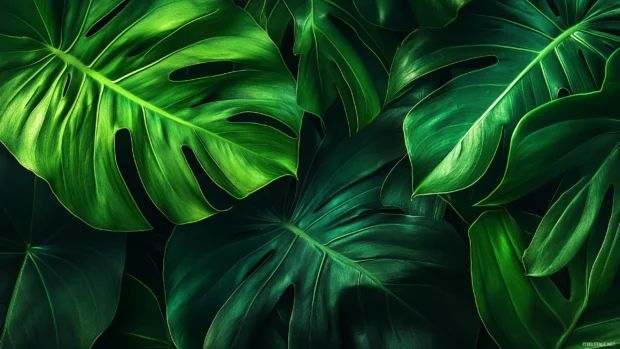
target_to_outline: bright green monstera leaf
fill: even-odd
[[[288,317],[288,348],[440,348],[473,347],[480,327],[468,294],[465,244],[447,223],[428,217],[408,215],[383,206],[380,201],[380,190],[385,176],[403,152],[401,120],[379,119],[362,132],[350,138],[338,139],[328,134],[316,152],[309,152],[304,155],[313,162],[300,176],[300,182],[280,181],[254,194],[232,210],[197,224],[177,227],[166,247],[164,274],[169,323],[173,340],[181,348],[251,348],[280,299],[290,291],[293,295]]]
[[[125,255],[125,235],[119,233],[111,234],[94,230],[81,222],[64,209],[51,192],[45,183],[21,167],[4,147],[0,146],[0,326],[1,332],[0,349],[30,349],[34,348],[65,349],[89,349],[98,336],[104,331],[113,319],[119,299]]]
[[[482,204],[487,205],[503,204],[519,198],[566,172],[572,171],[577,177],[569,187],[565,188],[546,214],[524,256],[524,262],[529,275],[548,275],[557,271],[569,262],[577,253],[594,227],[597,217],[607,216],[608,222],[605,242],[594,268],[602,270],[612,269],[620,265],[620,255],[612,252],[618,248],[620,209],[619,197],[620,183],[620,115],[616,112],[620,107],[620,49],[612,55],[608,62],[606,76],[601,91],[572,96],[544,105],[527,114],[518,125],[512,138],[507,168],[501,184]],[[602,291],[610,287],[614,277],[600,279],[598,286]],[[609,191],[614,193],[613,203],[604,199]],[[611,213],[604,212],[611,206]]]
[[[455,19],[460,9],[472,0],[409,0],[405,1],[399,0],[354,0],[355,5],[364,18],[376,25],[395,30],[406,30],[415,28],[419,26],[427,28],[438,28],[443,27]]]
[[[555,1],[553,7],[545,0],[476,0],[464,7],[456,20],[442,30],[415,30],[404,42],[397,53],[392,66],[388,91],[388,100],[398,97],[406,86],[439,69],[468,61],[472,64],[476,61],[484,67],[458,76],[436,90],[411,110],[404,124],[409,156],[413,166],[413,193],[417,195],[454,192],[471,186],[484,175],[491,163],[503,136],[508,140],[519,119],[536,107],[557,98],[565,88],[572,94],[593,91],[600,87],[603,79],[605,61],[620,44],[620,3],[616,0],[577,0]]]
[[[502,349],[540,348],[545,349],[603,347],[620,343],[620,301],[617,296],[620,288],[618,284],[607,293],[594,296],[591,289],[597,284],[593,276],[601,236],[592,236],[577,258],[569,264],[568,271],[570,278],[570,296],[566,298],[548,277],[527,277],[521,261],[521,257],[530,237],[523,232],[515,221],[505,210],[485,212],[470,228],[472,279],[475,298],[480,315],[489,333]],[[618,272],[617,266],[608,273],[613,274]]]
[[[295,40],[294,53],[300,55],[297,94],[298,104],[307,111],[322,117],[338,97],[344,105],[350,133],[355,133],[370,123],[380,112],[382,94],[366,64],[369,60],[367,56],[375,54],[371,59],[378,60],[387,72],[398,43],[390,33],[368,23],[360,16],[351,0],[284,0],[292,14],[295,24]],[[354,31],[357,37],[350,35]]]
[[[132,137],[135,162],[147,193],[158,208],[172,221],[179,224],[197,221],[218,212],[204,197],[181,149],[188,146],[214,182],[236,198],[242,198],[280,177],[296,174],[298,141],[288,134],[297,135],[301,124],[301,112],[295,101],[295,82],[286,67],[276,46],[254,20],[240,8],[225,0],[171,1],[122,1],[118,0],[84,1],[33,0],[29,1],[2,1],[0,8],[0,139],[24,166],[46,180],[65,207],[90,225],[101,229],[121,231],[150,229],[149,225],[136,205],[116,166],[114,137],[119,129],[128,129]],[[195,66],[213,68],[214,74],[192,78],[176,73]],[[234,63],[238,69],[221,71],[221,64]],[[104,17],[112,20],[102,27],[99,23]]]

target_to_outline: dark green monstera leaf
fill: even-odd
[[[416,28],[416,27],[435,28],[443,27],[455,19],[460,9],[472,0],[354,0],[355,5],[365,19],[376,25],[395,30],[404,30]]]
[[[124,273],[123,278],[121,296],[116,316],[109,329],[111,335],[114,339],[114,344],[116,347],[137,349],[142,348],[175,348],[170,337],[168,327],[165,320],[157,297],[148,285],[129,273]]]
[[[593,295],[591,291],[597,282],[593,275],[593,268],[600,244],[601,236],[592,237],[576,259],[569,264],[568,270],[570,277],[570,297],[565,297],[548,277],[527,277],[520,259],[527,245],[529,236],[523,232],[515,221],[505,210],[485,212],[470,228],[472,276],[473,288],[479,313],[491,337],[504,349],[538,348],[545,349],[603,347],[620,343],[620,301],[617,296],[620,284],[605,294]],[[609,273],[614,274],[619,271],[616,265]]]
[[[284,0],[292,14],[295,24],[295,40],[294,53],[300,55],[298,76],[297,99],[299,105],[307,111],[322,117],[337,98],[341,99],[345,109],[350,133],[355,133],[370,123],[379,114],[381,107],[381,98],[385,91],[379,91],[372,73],[366,65],[368,60],[364,53],[375,54],[374,60],[379,60],[384,70],[388,69],[397,45],[396,41],[391,34],[366,22],[359,14],[351,0]],[[351,37],[349,31],[354,31],[357,37]]]
[[[607,215],[606,237],[595,267],[595,271],[614,269],[620,264],[620,255],[612,252],[618,249],[620,210],[619,196],[620,184],[620,117],[617,112],[620,106],[620,51],[616,51],[608,61],[606,77],[601,91],[571,96],[539,107],[524,117],[516,129],[512,139],[506,172],[500,186],[480,204],[495,205],[515,200],[568,171],[576,171],[577,178],[571,186],[565,188],[546,214],[524,256],[524,262],[529,275],[548,275],[557,271],[569,262],[577,253],[594,227],[597,218]],[[596,292],[603,291],[611,286],[613,274],[599,280]],[[613,202],[608,202],[604,199],[609,191],[613,192]],[[604,213],[607,206],[611,206],[611,213]]]
[[[412,198],[412,189],[411,185],[412,169],[405,150],[402,154],[401,158],[387,176],[382,186],[381,194],[381,198],[383,205],[402,209],[406,213],[412,215],[422,215],[442,219],[444,215],[446,207],[446,203],[439,195],[428,195]],[[413,85],[408,87],[403,95],[385,107],[378,118],[386,118],[403,120],[411,108],[425,98],[436,89],[447,82],[455,74],[459,72],[446,69],[434,73],[425,77]]]
[[[557,98],[563,88],[572,93],[590,92],[599,88],[603,79],[605,61],[620,44],[620,3],[616,0],[568,1],[524,0],[477,0],[464,7],[456,20],[442,30],[415,30],[404,42],[397,53],[392,66],[388,91],[388,100],[398,97],[406,86],[439,69],[468,61],[478,61],[482,68],[458,76],[436,90],[411,110],[404,124],[409,156],[413,166],[413,194],[418,195],[453,192],[469,187],[478,181],[489,168],[503,135],[507,141],[519,119],[534,108]]]
[[[386,178],[382,186],[381,193],[381,198],[383,205],[400,208],[406,213],[411,215],[432,217],[436,219],[443,219],[446,207],[446,202],[437,195],[433,195],[411,198],[411,165],[407,158],[403,157],[398,162]]]
[[[168,310],[167,314],[172,336],[179,348],[251,348],[268,319],[290,291],[293,299],[289,304],[287,341],[289,348],[338,348],[343,347],[376,348],[449,348],[474,346],[479,324],[467,292],[466,248],[458,235],[447,223],[428,217],[408,215],[383,206],[380,201],[380,189],[386,175],[403,153],[400,119],[385,119],[376,122],[352,138],[337,139],[328,135],[316,152],[305,154],[313,161],[307,172],[301,173],[300,182],[280,181],[254,194],[232,210],[197,224],[177,227],[166,248],[164,275]]]
[[[61,349],[89,349],[95,340],[107,327],[113,319],[118,303],[125,256],[125,235],[118,233],[112,234],[93,230],[74,217],[61,206],[44,182],[21,167],[4,147],[0,147],[0,326],[2,333],[0,340],[0,349],[27,349],[38,348]]]
[[[0,8],[0,139],[24,166],[44,178],[67,209],[94,227],[115,231],[146,230],[150,227],[135,203],[116,165],[114,135],[121,129],[128,129],[132,137],[135,161],[145,188],[155,205],[172,221],[179,224],[198,221],[218,211],[205,199],[181,149],[188,146],[214,182],[236,198],[243,198],[277,178],[296,174],[298,143],[296,136],[301,124],[301,112],[295,101],[295,81],[287,69],[275,44],[249,15],[228,0],[168,1],[73,0],[69,1],[36,0],[32,1],[2,1]],[[186,78],[186,68],[198,66],[212,75]],[[240,68],[233,71],[221,68],[222,63]],[[105,17],[112,20],[101,28],[100,21]]]
[[[165,242],[172,232],[173,226],[156,227],[156,229],[148,234],[128,234],[127,249],[127,255],[123,277],[120,299],[114,319],[108,328],[96,342],[93,349],[106,349],[110,348],[131,349],[174,349],[175,345],[170,338],[168,326],[165,320],[165,300],[161,265],[163,261],[163,249],[165,245],[160,246],[161,239]]]
[[[292,17],[284,1],[285,0],[248,0],[244,7],[247,12],[266,30],[274,42],[279,46],[281,45],[283,37],[288,26],[292,19]]]

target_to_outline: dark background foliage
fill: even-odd
[[[176,228],[155,205],[147,193],[137,170],[129,131],[123,130],[115,135],[116,162],[134,199],[153,229],[145,232],[113,233],[126,239],[126,256],[119,304],[113,322],[94,342],[94,349],[121,348],[174,348],[167,321],[167,296],[164,290],[164,261],[167,244]],[[328,93],[316,109],[318,116],[308,112],[304,113],[301,133],[299,181],[291,177],[281,178],[244,200],[251,202],[273,188],[293,188],[304,180],[303,175],[309,168],[321,141],[328,143],[364,136],[364,132],[376,132],[382,137],[378,124],[386,120],[398,119],[401,124],[411,108],[430,94],[459,77],[497,65],[496,57],[482,56],[443,66],[407,85],[383,107],[375,121],[359,134],[352,131],[350,112],[340,98],[328,102]],[[513,124],[503,130],[498,152],[485,175],[474,185],[462,191],[430,197],[445,211],[436,218],[447,222],[460,237],[467,255],[471,253],[471,226],[488,208],[474,205],[500,184],[507,163],[510,140],[508,133],[515,129]],[[574,182],[573,173],[565,173],[517,199],[490,210],[502,209],[512,217],[529,243],[541,220],[564,191]],[[278,46],[287,68],[296,79],[300,73],[300,57],[296,51],[296,28],[292,17],[271,25],[278,16],[291,15],[281,0],[238,0],[235,4],[246,9],[267,31]],[[289,287],[281,296],[264,323],[253,331],[253,348],[286,348],[295,298],[294,287]],[[346,38],[372,78],[372,84],[382,102],[386,100],[389,82],[389,69],[349,23],[331,16],[332,25]],[[458,314],[442,314],[450,324],[467,319],[460,329],[449,328],[444,332],[454,336],[441,343],[451,343],[444,348],[457,346],[460,339],[464,348],[500,348],[482,323],[480,314],[472,312],[473,316]],[[183,153],[203,192],[215,208],[223,210],[243,205],[214,182],[203,170],[194,152],[188,147],[183,147]],[[382,19],[373,18],[367,7],[360,7],[360,13],[373,23],[372,29],[388,41],[404,46],[414,30],[431,30],[417,28],[424,18],[412,20],[416,25],[406,26],[399,20],[388,26]],[[187,80],[227,73],[244,69],[242,64],[227,62],[209,62],[178,70],[170,75],[170,79]],[[339,295],[337,310],[340,314],[354,314],[359,309],[350,300],[363,293],[376,300],[377,304],[369,303],[369,317],[380,316],[381,291],[371,286],[347,289]],[[548,276],[565,299],[570,299],[575,285],[569,269],[581,260],[581,254],[573,262]],[[346,330],[362,326],[360,316],[339,316],[339,345],[343,348],[356,348],[356,333]],[[285,125],[259,113],[241,113],[230,118],[230,122],[255,122],[272,127],[294,138],[295,132]],[[401,178],[387,176],[392,168],[401,170],[411,178],[412,169],[403,143],[402,154],[378,171],[388,180],[397,181]],[[471,275],[467,275],[464,283],[454,282],[455,294],[464,295],[464,308],[475,306]],[[125,0],[89,30],[91,36],[111,22],[130,1]],[[614,215],[610,208],[616,199],[612,188],[607,191],[600,220]],[[0,200],[0,206],[7,207],[11,204],[7,199],[12,179],[1,178],[6,182],[0,184],[5,201]],[[561,16],[556,0],[530,1],[546,7],[557,16]],[[386,207],[376,210],[386,214],[408,214],[406,206]],[[10,301],[10,287],[2,287],[0,309],[7,308]],[[560,88],[556,97],[558,103],[572,96],[570,89]],[[465,343],[467,336],[458,337],[472,328],[476,329],[475,340]],[[270,256],[265,256],[248,272],[248,276],[260,268]],[[412,7],[405,1],[393,2],[407,12]],[[5,159],[18,163],[1,144]],[[0,211],[0,227],[11,219]],[[617,296],[612,294],[609,309],[615,310]],[[399,19],[402,14],[391,12],[389,18]],[[404,139],[403,131],[399,129],[394,136]],[[405,318],[395,320],[399,324],[408,324]],[[620,288],[620,281],[616,279],[613,290]],[[205,99],[193,107],[211,102]],[[593,6],[598,1],[592,0],[587,7]],[[603,303],[595,303],[599,312]],[[620,26],[610,32],[620,33]],[[614,312],[609,318],[619,318]]]

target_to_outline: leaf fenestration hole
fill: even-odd
[[[555,0],[546,0],[549,7],[556,17],[559,16],[559,7],[558,9],[556,2],[555,4]]]
[[[557,98],[561,98],[566,97],[571,95],[571,92],[566,88],[560,88],[558,91]]]
[[[128,4],[130,0],[124,0],[119,4],[107,14],[93,25],[85,34],[86,38],[90,38],[98,32],[116,17]]]
[[[147,220],[156,230],[170,231],[173,225],[158,209],[149,197],[143,184],[133,157],[132,141],[130,132],[126,129],[121,129],[115,135],[114,141],[115,159],[121,174],[130,192],[136,203]]]
[[[185,81],[200,78],[219,75],[233,71],[234,62],[218,61],[216,62],[205,62],[178,69],[169,74],[169,79],[172,81]]]
[[[197,180],[201,190],[208,199],[209,203],[214,207],[218,209],[224,209],[232,207],[236,200],[229,194],[215,183],[210,176],[206,174],[192,149],[187,146],[183,146],[182,151],[191,170]]]
[[[300,57],[294,54],[294,44],[295,40],[294,31],[294,25],[292,20],[288,25],[283,36],[282,42],[280,45],[280,50],[284,59],[285,63],[291,72],[293,76],[297,76],[298,74],[299,61]]]
[[[67,76],[66,82],[63,91],[62,95],[63,99],[65,97],[67,92],[70,85],[71,77],[71,75],[70,72]]]
[[[276,119],[268,116],[256,113],[242,113],[230,117],[226,120],[232,123],[243,123],[245,122],[261,124],[262,125],[272,127],[292,138],[298,138],[294,130],[288,126]]]

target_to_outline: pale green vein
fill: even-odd
[[[52,302],[51,296],[48,289],[44,278],[42,273],[33,256],[29,252],[27,256],[32,262],[39,277],[46,296],[49,307],[53,326],[56,339],[56,348],[60,348],[59,337],[59,333],[58,326],[55,315],[55,311]]]
[[[378,287],[387,294],[393,297],[406,307],[421,317],[428,321],[428,320],[390,290],[375,276],[360,265],[352,261],[345,256],[325,246],[312,238],[308,233],[291,223],[283,223],[283,227],[287,229],[326,255],[355,270],[362,275],[369,279]]]
[[[580,30],[580,25],[575,25],[565,31],[541,51],[518,75],[506,88],[482,114],[463,136],[459,141],[459,143],[464,141],[471,131],[488,116],[491,112],[512,90],[520,81],[550,53],[555,51],[556,47],[560,45],[566,39],[572,35],[577,31]]]
[[[121,332],[119,333],[123,334],[136,337],[141,339],[150,340],[155,342],[162,343],[166,344],[169,348],[170,344],[170,342],[163,340],[155,338],[148,336],[138,334],[130,332]]]
[[[13,293],[11,297],[5,319],[5,322],[1,337],[0,338],[0,344],[4,344],[5,335],[9,337],[10,341],[10,328],[12,317],[13,312],[16,304],[16,300],[18,296],[19,292],[18,291],[21,286],[22,281],[25,268],[29,258],[30,257],[26,254],[24,258],[23,262],[18,273]]]
[[[245,147],[204,128],[199,127],[168,112],[139,97],[115,83],[100,73],[92,69],[73,56],[65,52],[52,47],[48,46],[49,50],[55,55],[67,64],[74,67],[86,75],[102,84],[122,96],[146,109],[147,109],[161,116],[193,129],[197,130],[210,136],[216,138],[233,145],[257,156],[261,155]]]

